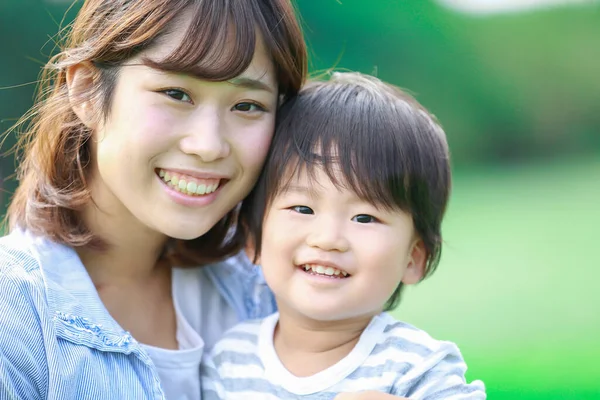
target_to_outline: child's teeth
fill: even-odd
[[[201,184],[197,186],[196,193],[202,195],[206,193],[206,186],[205,184]]]
[[[171,180],[171,174],[170,176],[169,172],[165,172],[164,175],[164,179],[167,183],[168,182]]]
[[[178,184],[179,189],[181,190],[185,190],[187,186],[187,182],[183,179],[181,179]]]
[[[328,276],[341,276],[346,277],[349,275],[345,272],[332,267],[326,267],[321,265],[311,264],[305,264],[301,267],[307,272],[311,272],[317,274]]]
[[[172,182],[174,186],[178,186],[179,182],[179,178],[177,176],[173,176],[171,179],[171,183]]]
[[[159,176],[162,178],[163,177],[165,177],[165,171],[161,169],[159,172]]]
[[[320,265],[316,265],[318,266],[313,267],[313,269],[316,273],[323,274],[324,274],[325,270],[326,269],[322,266]]]

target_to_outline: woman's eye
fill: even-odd
[[[188,94],[181,90],[177,89],[168,89],[160,91],[169,97],[177,101],[189,103],[192,103],[191,97]]]
[[[359,214],[361,215],[356,215],[352,220],[359,223],[369,223],[378,222],[377,218],[374,217],[370,215],[364,214]]]
[[[314,211],[310,208],[306,206],[294,206],[290,208],[290,209],[298,213],[303,214],[314,214]]]
[[[240,102],[233,106],[233,110],[246,113],[265,112],[266,112],[266,108],[261,105],[253,102]]]

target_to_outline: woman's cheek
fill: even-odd
[[[236,136],[236,143],[235,145],[240,158],[246,167],[260,170],[268,152],[274,132],[274,120],[265,121],[263,125],[254,127],[243,134],[245,135]]]

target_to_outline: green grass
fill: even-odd
[[[439,269],[430,279],[406,291],[401,305],[395,312],[397,317],[424,329],[437,338],[458,342],[469,366],[469,379],[484,379],[491,399],[524,399],[541,400],[574,399],[583,400],[600,399],[600,294],[597,283],[600,279],[600,237],[595,234],[600,225],[600,156],[597,160],[574,161],[542,166],[501,168],[458,173],[455,177],[454,194],[444,226],[445,247]]]

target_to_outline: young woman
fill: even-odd
[[[8,210],[9,234],[0,240],[0,398],[54,399],[199,398],[200,390],[199,364],[204,347],[210,347],[222,332],[239,320],[266,315],[274,311],[274,302],[258,271],[246,268],[235,258],[215,263],[237,253],[247,238],[236,228],[235,206],[245,197],[255,183],[270,144],[277,106],[299,90],[306,72],[306,49],[290,0],[86,0],[69,32],[62,52],[50,60],[43,75],[39,101],[30,114],[23,117],[18,188]],[[199,265],[214,262],[203,268],[173,268]]]

